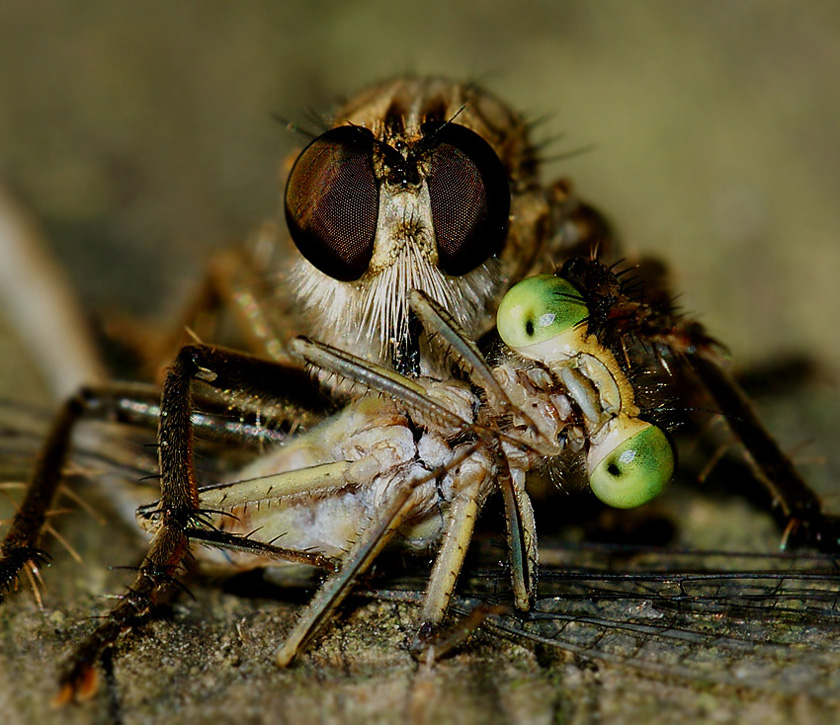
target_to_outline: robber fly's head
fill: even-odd
[[[519,189],[530,185],[534,170],[521,121],[494,97],[479,89],[432,78],[412,78],[388,82],[360,95],[340,111],[333,127],[316,138],[299,154],[288,178],[285,195],[285,213],[291,237],[302,256],[290,276],[308,334],[405,373],[419,373],[419,325],[412,325],[406,295],[417,288],[450,311],[468,334],[478,334],[491,326],[492,314],[504,280],[499,258],[508,240],[512,207]]]

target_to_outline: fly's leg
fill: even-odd
[[[418,647],[424,646],[444,617],[471,537],[478,511],[491,486],[486,484],[488,476],[496,478],[505,498],[516,603],[520,609],[527,609],[535,592],[537,559],[535,522],[528,494],[512,480],[504,454],[500,449],[499,433],[468,422],[430,398],[417,382],[325,345],[299,338],[290,346],[294,353],[311,364],[396,399],[423,418],[452,429],[475,435],[479,440],[449,462],[448,469],[453,472],[453,496],[447,515],[447,523],[442,545],[435,563],[424,602]],[[370,527],[345,559],[341,572],[328,580],[316,595],[277,654],[278,666],[287,666],[314,635],[318,627],[346,595],[353,581],[368,565],[410,513],[411,483],[406,482],[405,491]],[[436,318],[442,323],[433,329],[446,338],[452,337],[453,347],[465,356],[465,365],[491,398],[503,398],[504,394],[476,350],[453,328],[436,316],[439,311],[435,306],[424,306],[415,296],[411,305],[427,325]]]
[[[306,607],[275,655],[275,662],[279,668],[288,666],[307,645],[348,594],[357,577],[365,571],[376,557],[390,541],[408,517],[414,507],[412,500],[414,490],[409,484],[402,488],[382,507],[376,520],[372,521],[348,552],[342,563],[340,571],[329,577]]]
[[[257,251],[251,252],[241,248],[235,248],[214,256],[209,265],[204,285],[204,298],[200,295],[184,320],[187,325],[190,320],[207,313],[209,306],[230,310],[234,318],[237,331],[243,336],[246,349],[256,355],[287,364],[292,362],[286,350],[286,344],[293,334],[294,327],[285,319],[276,295],[267,290],[267,263],[260,258],[260,251],[275,244],[276,230],[273,225],[267,224],[260,231],[256,243]],[[267,298],[271,300],[272,305],[266,305],[261,301]],[[280,332],[285,330],[285,338]]]
[[[770,493],[773,502],[787,522],[782,546],[786,546],[788,538],[799,538],[829,552],[840,551],[840,518],[823,512],[820,500],[760,421],[744,391],[726,370],[713,357],[699,349],[688,356],[691,365],[716,404],[724,414],[730,428],[744,445],[752,460],[757,477]]]
[[[82,389],[64,403],[54,419],[29,480],[24,498],[20,503],[0,548],[0,601],[16,584],[20,572],[27,568],[33,571],[49,560],[49,556],[39,545],[42,531],[46,518],[62,482],[74,430],[81,418],[93,416],[117,420],[138,422],[140,414],[132,411],[144,406],[147,411],[159,398],[159,391],[152,386],[133,384],[112,384]],[[132,401],[131,407],[123,404],[128,400]]]
[[[388,502],[381,507],[376,518],[370,521],[343,560],[341,570],[328,578],[307,606],[276,653],[275,662],[280,667],[286,667],[303,651],[329,617],[346,597],[357,578],[364,572],[416,509],[415,492],[419,485],[444,475],[446,471],[438,470],[418,480],[405,482]],[[421,636],[430,634],[442,620],[448,607],[473,531],[482,496],[481,485],[487,475],[487,466],[471,464],[475,469],[463,478],[456,474],[455,495],[447,516],[447,525],[441,549],[437,556],[424,600],[422,615]],[[453,465],[464,464],[477,449],[471,445],[457,457]]]
[[[105,620],[78,648],[68,672],[62,680],[61,702],[89,694],[96,688],[93,665],[103,649],[111,645],[121,633],[129,629],[148,612],[158,591],[173,580],[188,552],[190,535],[207,528],[207,513],[200,508],[200,498],[193,467],[192,385],[194,380],[200,380],[224,392],[232,403],[284,397],[283,366],[246,355],[200,346],[189,346],[181,350],[167,376],[161,397],[158,448],[161,479],[161,497],[157,514],[159,522],[148,552],[126,594]]]
[[[728,426],[745,448],[756,476],[769,493],[773,507],[777,509],[784,521],[783,548],[792,540],[797,539],[828,552],[837,552],[840,548],[840,518],[823,512],[820,500],[758,417],[749,398],[735,379],[724,367],[715,345],[698,323],[689,320],[672,318],[660,335],[669,352],[685,358],[715,405],[725,417]]]
[[[19,505],[0,549],[0,601],[16,585],[20,572],[27,569],[34,573],[49,560],[49,555],[37,546],[47,515],[63,478],[62,473],[70,441],[72,429],[84,406],[77,396],[64,403],[54,420],[45,445],[38,459],[23,500]]]
[[[78,420],[89,415],[99,403],[119,397],[131,398],[138,395],[146,414],[138,413],[136,407],[127,406],[135,412],[126,416],[134,422],[138,417],[157,422],[158,401],[146,400],[145,391],[130,393],[120,384],[80,389],[61,406],[30,478],[30,484],[0,548],[0,601],[18,580],[18,574],[26,567],[37,569],[48,557],[38,546],[41,530],[60,484],[74,428]],[[247,255],[240,250],[219,255],[211,264],[200,292],[184,316],[184,322],[192,323],[204,313],[225,307],[233,310],[235,321],[249,345],[274,359],[289,361],[276,330],[283,329],[259,303],[258,289],[264,285],[261,266],[254,255]],[[278,415],[293,423],[306,425],[318,419],[324,401],[319,401],[313,409],[305,405],[280,411],[258,410],[260,420]],[[182,334],[183,325],[158,345],[142,351],[144,359],[157,365],[163,357],[154,351],[172,350]],[[56,312],[77,309],[69,294],[47,296]],[[20,258],[33,249],[40,250],[38,239],[31,234],[19,233]],[[273,242],[274,228],[266,225],[257,241],[259,247],[266,248]],[[21,268],[11,278],[37,279],[38,275],[30,274],[30,262],[14,262]],[[91,359],[95,358],[88,345],[85,349]],[[57,373],[63,373],[62,366],[55,366]],[[11,305],[12,310],[27,305]],[[305,377],[298,369],[297,378]],[[218,428],[214,420],[208,425]],[[303,387],[309,389],[308,378]],[[159,397],[156,390],[152,397]]]
[[[490,461],[486,459],[468,459],[455,474],[458,485],[448,510],[447,523],[441,546],[434,563],[421,612],[421,622],[417,640],[412,649],[421,649],[441,624],[446,613],[471,540],[482,500],[481,493],[490,471]]]
[[[501,455],[497,455],[498,485],[503,496],[508,543],[510,552],[512,584],[516,609],[523,611],[529,611],[537,591],[538,569],[538,549],[535,518],[531,500],[523,485],[518,485],[512,480],[506,461]]]
[[[26,568],[35,571],[50,558],[39,545],[46,518],[61,484],[75,428],[82,419],[95,418],[151,427],[158,424],[161,404],[159,388],[149,384],[112,383],[95,387],[85,387],[62,405],[53,422],[30,477],[25,494],[12,521],[0,548],[0,603],[18,581],[18,575]],[[267,395],[251,395],[244,393],[235,401],[239,409],[259,417],[261,429],[267,431],[270,424],[277,427],[276,437],[295,426],[312,424],[318,420],[323,401],[308,375],[297,367],[287,368],[268,362],[252,361],[258,372],[270,368],[270,379],[276,381]],[[219,415],[199,415],[192,424],[205,430],[214,437],[242,442],[254,437],[238,422],[224,416],[225,410]],[[226,409],[230,407],[232,394],[221,399],[197,395],[204,408],[223,404]]]

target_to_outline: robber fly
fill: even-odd
[[[423,624],[434,626],[442,619],[482,500],[498,487],[505,501],[516,605],[526,610],[535,595],[536,536],[525,484],[526,474],[544,462],[572,457],[587,471],[593,491],[625,506],[646,499],[608,492],[614,472],[651,456],[623,446],[639,435],[667,461],[671,449],[663,433],[644,419],[629,372],[649,364],[666,370],[687,361],[751,454],[780,511],[806,538],[829,547],[836,546],[836,522],[822,514],[817,500],[752,413],[748,400],[721,366],[713,342],[698,325],[673,315],[665,291],[647,288],[645,300],[629,294],[611,270],[593,258],[610,253],[611,237],[601,218],[572,194],[569,184],[539,185],[536,153],[524,122],[489,92],[439,79],[396,79],[360,95],[337,113],[331,128],[313,139],[295,160],[286,187],[285,211],[291,240],[298,250],[282,263],[276,298],[261,301],[251,288],[239,281],[248,278],[248,264],[240,260],[209,281],[214,298],[229,303],[244,322],[261,358],[195,343],[182,348],[168,372],[157,407],[149,402],[156,393],[147,391],[143,403],[149,416],[159,420],[160,500],[138,514],[153,534],[151,547],[127,595],[75,654],[66,695],[90,686],[92,666],[100,651],[148,610],[156,591],[175,575],[191,542],[200,542],[237,557],[290,560],[334,570],[277,657],[287,664],[346,592],[358,573],[396,533],[427,547],[446,530],[424,605]],[[37,543],[78,419],[94,410],[125,411],[125,386],[102,386],[70,398],[56,416],[27,492],[0,551],[0,583],[10,588],[20,571],[35,568],[45,560]],[[199,489],[192,460],[194,426],[192,387],[198,386],[217,402],[290,432],[274,463],[256,459],[249,481]],[[503,296],[518,279],[553,270],[570,257],[559,278],[572,286],[556,296],[572,306],[564,330],[572,339],[554,348],[555,342],[525,341],[557,312],[521,318],[522,331],[503,313],[494,344],[494,315]],[[255,501],[274,500],[280,513],[274,533],[300,532],[278,545],[230,522],[248,521]],[[322,513],[336,505],[338,517],[326,516],[330,545],[315,546],[294,519],[294,505],[283,508],[283,497],[303,496],[298,513]],[[317,437],[298,427],[321,423],[343,446],[349,433],[360,434],[357,447],[306,460]],[[357,491],[372,496],[361,532],[349,512]],[[655,474],[647,493],[662,489],[674,464]],[[303,359],[318,370],[317,382],[303,384]],[[450,371],[450,358],[467,374],[468,384],[457,381]],[[322,479],[294,472],[325,465]],[[367,395],[368,389],[391,395],[392,403]],[[245,424],[230,431],[234,436],[248,437]],[[538,415],[531,410],[536,399],[545,409]],[[592,478],[603,467],[603,487]]]

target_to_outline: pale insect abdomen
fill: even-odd
[[[201,508],[224,512],[215,523],[219,529],[302,551],[311,551],[339,560],[363,531],[375,521],[383,504],[393,497],[396,488],[413,486],[417,482],[412,514],[400,530],[399,543],[413,550],[429,549],[438,541],[443,527],[443,512],[451,500],[454,471],[446,472],[453,460],[460,466],[478,466],[489,475],[483,497],[490,493],[492,464],[484,450],[472,450],[471,443],[457,440],[460,430],[421,421],[420,417],[408,415],[398,402],[370,394],[347,406],[344,410],[308,432],[297,436],[239,471],[233,481],[201,489]],[[469,423],[480,401],[464,384],[420,379],[416,385],[422,385],[428,395]],[[247,554],[226,552],[203,548],[195,553],[204,564],[231,565],[236,569],[278,565],[277,561]],[[437,470],[441,476],[429,476]]]

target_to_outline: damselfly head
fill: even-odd
[[[521,356],[542,362],[554,376],[564,384],[567,395],[580,412],[588,440],[587,467],[591,491],[603,502],[616,508],[633,508],[648,502],[664,490],[673,476],[675,456],[670,439],[662,429],[640,418],[641,411],[636,404],[633,386],[614,355],[589,332],[588,323],[590,316],[586,301],[593,297],[561,276],[541,275],[519,282],[502,298],[497,317],[497,329],[502,340]],[[604,268],[603,281],[616,277]]]

